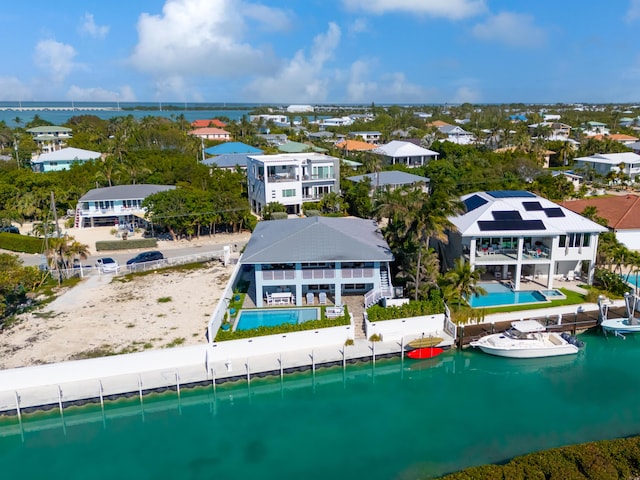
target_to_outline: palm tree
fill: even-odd
[[[472,295],[483,295],[487,293],[483,288],[478,286],[478,284],[481,278],[482,270],[478,269],[472,269],[471,264],[466,262],[464,258],[457,258],[453,269],[447,272],[444,277],[445,287],[445,295],[448,299],[457,301],[458,308],[460,308],[463,299],[468,298]]]

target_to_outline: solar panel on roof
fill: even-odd
[[[474,196],[469,197],[462,202],[466,205],[467,212],[468,212],[472,211],[481,206],[487,203],[488,203],[488,201],[481,197],[477,195],[472,195]]]
[[[495,198],[517,198],[521,197],[528,198],[533,198],[536,196],[530,192],[525,191],[511,190],[503,190],[499,191],[491,191],[485,192]]]
[[[545,214],[550,218],[556,218],[565,217],[565,213],[563,212],[561,208],[557,207],[558,208],[548,208],[544,209]]]
[[[517,231],[540,230],[545,230],[544,223],[540,220],[497,220],[493,221],[478,221],[478,226],[481,231],[499,231],[503,230],[508,231]]]
[[[540,202],[536,201],[524,201],[526,202],[522,202],[523,206],[524,207],[526,211],[540,211],[544,210]]]
[[[512,210],[514,211],[492,211],[492,214],[495,220],[522,220],[522,218],[520,212],[516,210]]]

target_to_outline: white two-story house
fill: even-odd
[[[303,202],[318,201],[327,193],[340,191],[340,159],[319,153],[293,153],[291,154],[265,155],[248,155],[247,162],[248,195],[251,208],[253,212],[260,214],[265,206],[272,202],[277,202],[287,207],[288,214],[301,214]]]
[[[593,280],[599,234],[608,231],[605,227],[533,193],[525,191],[488,191],[469,194],[461,197],[467,212],[449,219],[458,230],[449,234],[448,258],[464,256],[473,269],[482,268],[491,278],[511,280],[518,291],[522,282],[534,281],[551,290],[555,280],[573,278],[579,275],[589,283]]]
[[[142,206],[142,201],[150,195],[175,188],[176,186],[144,184],[135,184],[133,185],[122,185],[93,189],[89,191],[79,199],[76,209],[75,218],[75,228],[82,228],[104,226],[121,226],[143,222],[146,211]]]
[[[241,257],[241,264],[254,272],[255,290],[255,305],[260,308],[269,304],[270,297],[279,296],[298,306],[309,304],[325,294],[337,305],[342,305],[344,294],[364,295],[367,307],[383,297],[392,297],[393,286],[390,281],[389,265],[393,260],[393,256],[375,221],[356,218],[308,217],[297,219],[262,221],[258,223]]]
[[[628,177],[633,183],[640,174],[640,155],[632,152],[624,152],[620,153],[595,154],[587,157],[579,157],[574,159],[574,169],[586,172],[592,171],[597,174],[605,177],[610,173],[616,173],[620,172]]]

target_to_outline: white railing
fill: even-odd
[[[387,287],[375,288],[365,293],[364,297],[364,301],[365,309],[375,304],[382,298],[392,298],[393,296],[392,288],[388,286]]]

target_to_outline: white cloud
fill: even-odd
[[[110,27],[105,25],[101,26],[95,23],[93,14],[87,13],[82,17],[82,23],[80,27],[80,33],[87,34],[95,38],[104,38],[109,31]]]
[[[513,47],[529,47],[534,48],[546,43],[546,32],[541,28],[534,24],[534,18],[529,15],[506,12],[502,12],[491,17],[485,22],[474,26],[471,33],[477,38],[490,41],[497,41]]]
[[[72,46],[52,40],[42,40],[36,46],[34,56],[35,64],[46,72],[54,83],[61,83],[71,72],[75,68],[79,66],[73,62],[73,58],[78,54]]]
[[[455,20],[470,17],[482,13],[486,11],[485,0],[343,0],[343,4],[349,9],[380,14],[391,12],[401,12],[415,14],[421,14],[434,17],[441,17]]]
[[[640,0],[630,0],[629,7],[626,13],[625,18],[626,22],[632,22],[636,20],[640,19]]]
[[[239,6],[245,16],[262,24],[262,29],[269,31],[281,31],[291,29],[291,19],[293,15],[290,12],[276,9],[262,5],[254,4],[245,4]]]
[[[83,88],[75,85],[72,85],[68,90],[66,96],[67,99],[77,101],[84,101],[113,102],[122,101],[124,102],[137,100],[136,96],[131,87],[127,85],[123,86],[117,91],[109,90],[98,87]]]
[[[281,27],[287,23],[284,19],[286,15],[279,10],[231,0],[167,0],[160,15],[141,14],[137,25],[139,40],[129,60],[131,65],[137,69],[160,77],[171,76],[186,76],[195,75],[217,77],[238,77],[244,75],[271,72],[277,65],[270,48],[256,48],[243,40],[243,34],[246,29],[246,20],[256,20],[266,25]]]
[[[422,86],[409,82],[403,72],[386,73],[375,79],[371,78],[373,72],[377,70],[377,61],[359,60],[353,63],[349,71],[345,101],[355,103],[367,103],[371,102],[386,103],[417,103],[429,101],[428,96],[432,93]]]
[[[348,30],[349,34],[353,35],[365,32],[369,30],[369,26],[367,21],[363,18],[357,18],[348,26]]]
[[[481,98],[480,92],[476,89],[470,86],[460,86],[456,91],[453,96],[451,100],[452,103],[462,104],[463,103],[478,103]]]
[[[0,99],[4,101],[14,101],[29,100],[33,98],[33,92],[31,88],[23,84],[19,79],[15,77],[1,76],[0,79]]]
[[[304,50],[297,51],[293,58],[278,72],[272,76],[263,76],[258,78],[249,85],[246,90],[247,97],[254,101],[312,103],[327,101],[331,79],[331,74],[326,72],[325,68],[326,64],[332,57],[340,42],[341,36],[341,29],[334,23],[330,23],[327,32],[315,37],[313,43],[309,57],[306,57]]]

